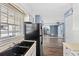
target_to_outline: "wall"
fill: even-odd
[[[9,48],[13,46],[18,43],[19,43],[24,40],[23,36],[16,36],[18,37],[9,38],[11,39],[6,41],[0,42],[0,52],[4,51]]]
[[[70,43],[74,42],[79,43],[79,4],[75,3],[77,4],[73,4],[71,7],[73,7],[73,15],[71,15],[66,18],[65,19],[65,41],[68,42],[72,42]]]
[[[34,17],[35,17],[32,11],[32,8],[27,4],[29,3],[19,3],[19,5],[21,5],[25,10],[26,11],[26,15],[24,21],[27,22],[29,21],[34,22]]]
[[[64,21],[62,16],[62,18],[46,18],[42,17],[44,23],[55,24],[53,23],[59,22],[63,22]]]
[[[73,15],[73,42],[78,42],[79,44],[79,3],[75,3],[74,5],[73,3],[73,12],[74,10]]]
[[[24,17],[24,22],[30,21],[29,20],[29,15],[28,15]]]
[[[0,42],[0,52],[1,52],[13,46],[17,43],[22,41],[23,39],[24,41],[23,32],[23,18],[21,21],[21,29],[22,33],[19,34],[22,34],[15,37],[8,38],[4,38],[7,40],[1,41]],[[22,6],[20,5],[19,6],[17,5],[15,4],[13,4],[17,6],[18,6],[18,7],[16,8],[21,8],[19,7],[20,6]],[[14,43],[15,43],[15,44],[14,45]]]

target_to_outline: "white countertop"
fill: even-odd
[[[76,52],[79,52],[79,43],[63,43],[63,45]]]

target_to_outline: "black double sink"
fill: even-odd
[[[0,53],[0,56],[24,56],[26,54],[24,53],[28,53],[27,52],[33,44],[35,42],[31,42],[23,41],[22,42],[17,44],[11,48],[7,50]]]

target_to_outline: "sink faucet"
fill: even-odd
[[[13,44],[16,48],[18,46],[17,43],[13,42]]]
[[[15,41],[14,43],[13,41],[13,45],[16,45]]]

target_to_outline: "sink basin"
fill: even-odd
[[[25,54],[29,49],[27,48],[18,47],[14,47],[12,48],[1,53],[0,52],[0,56],[21,56]]]
[[[22,42],[17,44],[13,47],[1,53],[0,52],[0,56],[21,56],[25,55],[25,54],[30,48],[34,42],[32,42],[22,41]]]
[[[12,50],[12,53],[13,51],[14,55],[19,56],[23,55],[30,49],[28,48],[18,47],[14,47]]]
[[[31,42],[23,41],[20,43],[16,45],[21,46],[23,46],[29,48],[33,45],[34,42]]]

